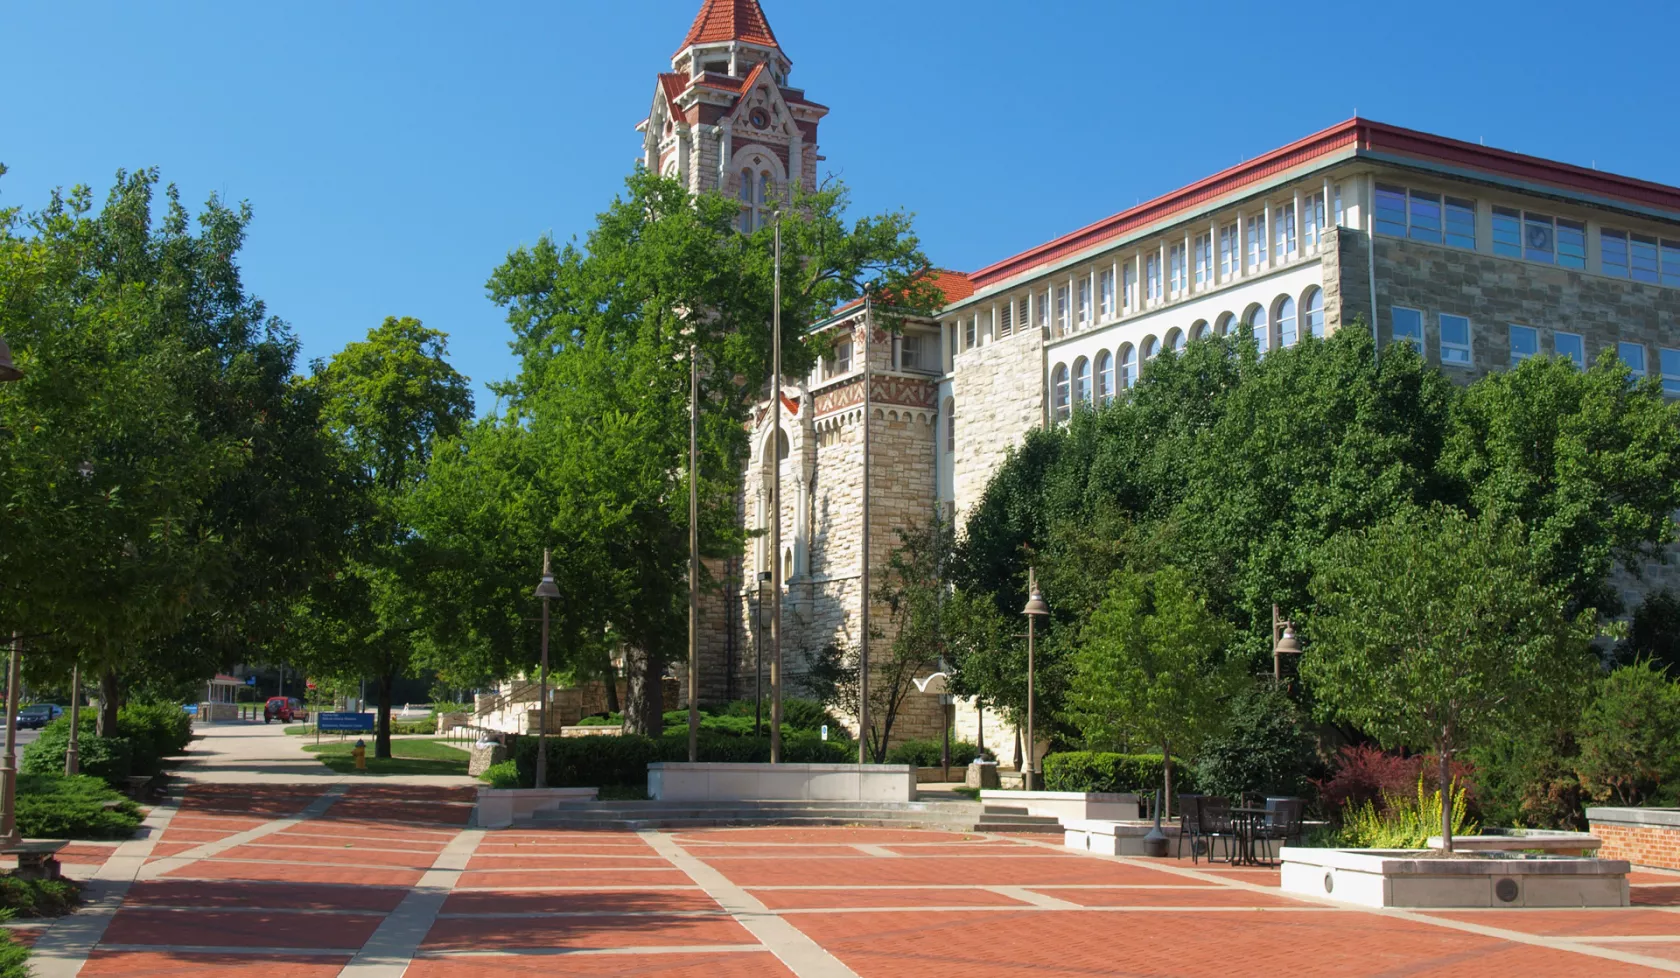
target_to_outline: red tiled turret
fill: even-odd
[[[697,44],[737,41],[777,48],[779,45],[758,0],[705,0],[682,46],[685,49]]]

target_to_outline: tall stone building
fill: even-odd
[[[1565,355],[1582,367],[1609,352],[1680,397],[1680,189],[1354,118],[971,273],[940,273],[948,304],[933,319],[911,322],[900,337],[876,329],[867,306],[844,308],[812,330],[839,333],[835,356],[785,386],[784,432],[772,438],[767,409],[757,417],[740,518],[752,530],[768,527],[767,467],[780,465],[782,554],[757,537],[739,559],[714,569],[725,588],[707,607],[702,700],[752,696],[770,560],[784,564],[784,659],[793,678],[827,644],[855,648],[859,634],[864,429],[870,445],[871,568],[881,568],[899,529],[938,515],[961,522],[1005,454],[1032,428],[1061,423],[1079,403],[1101,405],[1123,396],[1161,350],[1230,336],[1249,325],[1264,353],[1362,321],[1383,347],[1409,342],[1449,376],[1465,382],[1541,353]],[[701,190],[720,187],[741,200],[743,227],[753,227],[792,172],[810,187],[817,179],[817,125],[827,110],[786,85],[791,66],[756,0],[707,0],[667,74],[661,75],[645,130],[645,161]],[[901,736],[937,733],[938,712],[914,697],[913,714]],[[973,738],[976,715],[959,706],[958,729]],[[1625,576],[1628,599],[1651,585]],[[872,380],[865,412],[865,362]]]

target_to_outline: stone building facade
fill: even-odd
[[[714,576],[724,583],[708,604],[703,698],[750,694],[761,627],[759,575],[780,559],[785,570],[784,659],[793,684],[813,654],[830,644],[854,648],[860,639],[863,492],[871,499],[869,567],[881,568],[898,531],[937,516],[960,523],[1003,458],[1030,430],[1067,419],[1077,403],[1100,405],[1122,397],[1162,349],[1233,337],[1247,325],[1264,352],[1356,325],[1373,331],[1380,348],[1410,342],[1447,375],[1464,383],[1537,354],[1567,355],[1583,366],[1611,353],[1680,397],[1680,189],[1354,118],[971,273],[940,272],[947,304],[934,318],[910,322],[902,337],[875,328],[867,306],[844,308],[812,330],[839,334],[835,355],[804,378],[786,378],[785,456],[775,463],[767,410],[759,415],[740,514],[749,530],[768,527],[767,464],[781,468],[783,554],[771,555],[762,536]],[[707,0],[669,74],[661,75],[644,133],[646,164],[681,176],[696,190],[720,187],[742,200],[742,227],[755,226],[766,193],[785,193],[789,172],[809,187],[817,180],[817,124],[828,110],[787,85],[789,63],[756,0]],[[937,734],[938,710],[914,697],[913,716],[902,735]],[[958,706],[958,729],[972,738],[980,722],[992,746],[1003,740],[995,721]],[[1629,599],[1674,575],[1669,566],[1621,582]],[[863,486],[864,430],[868,430],[870,485]]]

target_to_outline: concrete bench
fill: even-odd
[[[1510,830],[1505,832],[1489,833],[1473,836],[1455,836],[1453,842],[1455,851],[1538,851],[1551,854],[1584,856],[1601,848],[1603,844],[1599,837],[1590,833],[1559,831],[1527,830]],[[1429,849],[1442,849],[1442,836],[1431,836],[1426,843]]]
[[[162,775],[133,775],[124,779],[123,793],[137,802],[146,802],[162,796],[165,782]]]
[[[17,867],[12,875],[21,879],[42,879],[55,880],[60,878],[60,866],[56,857],[58,852],[68,845],[68,841],[44,841],[40,842],[24,842],[15,846],[0,848],[0,855],[13,856],[17,861]]]

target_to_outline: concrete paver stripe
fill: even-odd
[[[177,855],[158,860],[142,868],[133,879],[154,879],[172,870],[183,868],[196,860],[211,857],[232,848],[275,833],[305,820],[324,814],[343,794],[345,785],[332,785],[295,815],[263,823],[253,828],[237,833],[217,842],[204,844]]]
[[[256,957],[321,956],[343,958],[347,951],[342,948],[270,947],[202,945],[132,944],[116,944],[102,943],[99,947],[100,953],[119,952],[151,952],[171,954],[198,954],[227,956],[231,955]]]
[[[717,944],[713,945],[663,945],[617,948],[517,948],[486,950],[425,950],[416,955],[417,959],[574,956],[666,955],[712,953],[771,952],[772,948],[759,944]]]
[[[433,865],[398,907],[388,915],[352,960],[340,972],[341,978],[401,978],[430,930],[438,914],[485,833],[483,829],[469,828],[461,831],[436,859]]]
[[[672,864],[685,873],[792,971],[797,978],[860,978],[856,974],[816,942],[785,920],[769,911],[759,900],[699,858],[689,854],[673,837],[653,830],[639,833],[657,851],[668,858]]]

